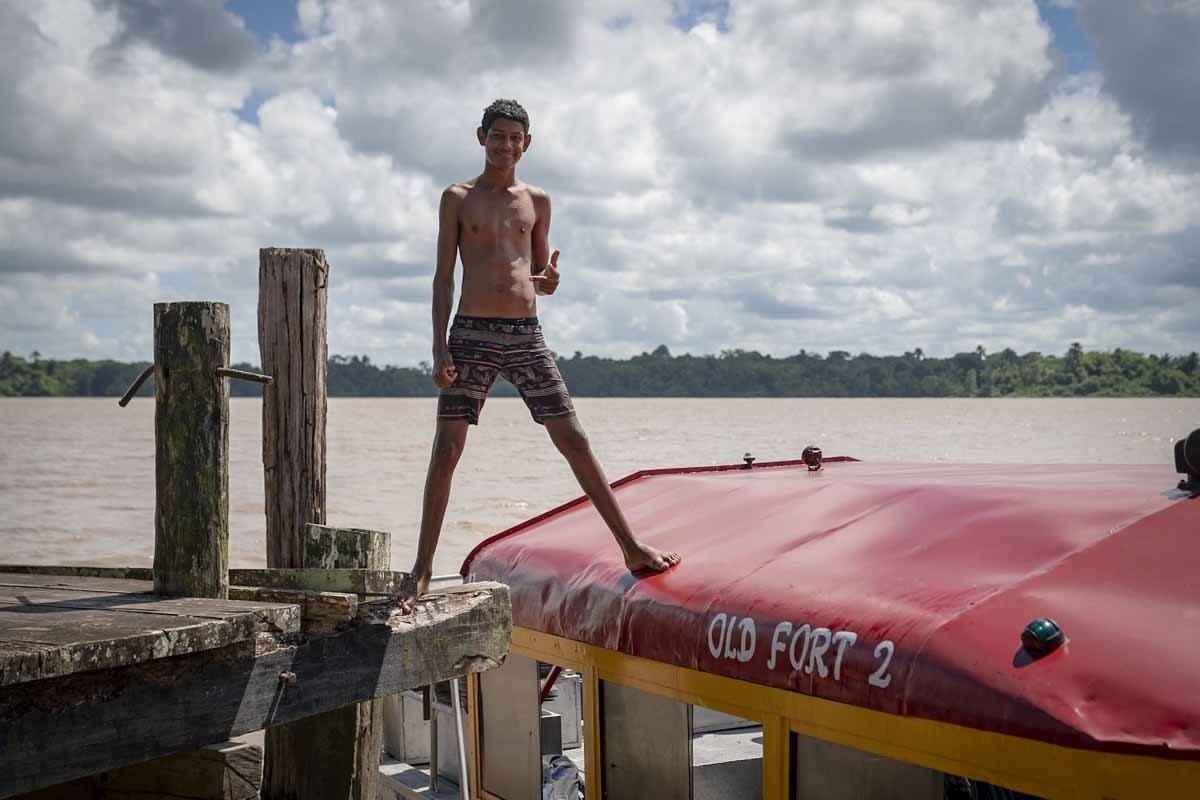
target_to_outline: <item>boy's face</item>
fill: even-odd
[[[504,118],[497,118],[486,133],[482,127],[477,129],[477,136],[481,145],[485,147],[485,157],[488,164],[501,169],[514,167],[531,143],[531,136],[526,133],[522,124],[516,121]]]

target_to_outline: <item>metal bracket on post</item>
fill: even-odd
[[[274,382],[272,376],[224,367],[220,367],[215,370],[216,376],[270,385]],[[119,407],[126,407],[147,379],[154,373],[155,365],[151,364],[143,370],[126,391],[119,401]]]

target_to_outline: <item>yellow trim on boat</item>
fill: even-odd
[[[587,800],[600,797],[599,680],[609,681],[763,723],[763,800],[788,800],[790,743],[787,733],[794,732],[915,764],[1047,798],[1090,798],[1108,800],[1189,796],[1200,783],[1200,762],[1166,759],[1077,749],[935,721],[904,717],[636,657],[520,627],[514,625],[511,652],[579,671],[584,675],[585,739],[587,763]]]

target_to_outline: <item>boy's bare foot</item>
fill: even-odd
[[[625,565],[633,573],[649,571],[656,572],[661,572],[680,562],[681,558],[679,554],[674,552],[664,552],[640,542],[634,542],[633,544],[623,549]]]
[[[415,582],[410,586],[404,586],[402,594],[398,597],[402,612],[406,614],[411,613],[415,608],[416,602],[418,598],[428,592],[431,579],[431,574],[418,575],[413,573],[412,578]]]

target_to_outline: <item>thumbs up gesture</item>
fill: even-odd
[[[550,258],[550,262],[542,273],[536,275],[532,275],[531,279],[534,283],[536,293],[540,295],[550,295],[554,293],[558,287],[560,276],[557,267],[557,262],[559,255],[559,250],[554,250]]]

